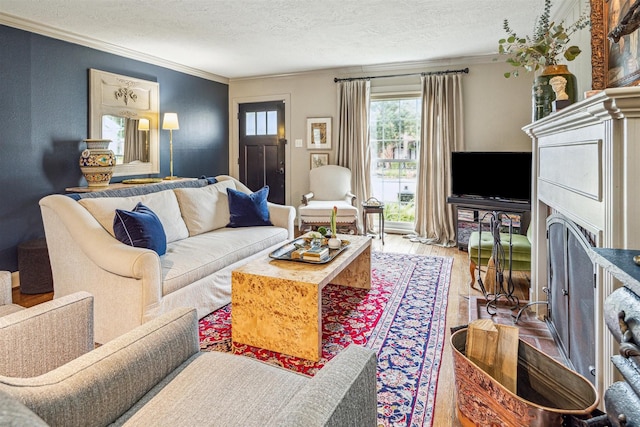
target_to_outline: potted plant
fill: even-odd
[[[332,249],[337,249],[340,247],[341,243],[340,239],[337,238],[337,208],[338,207],[334,206],[331,212],[330,223],[331,233],[331,237],[328,241],[328,246]]]
[[[590,26],[590,20],[588,11],[582,14],[573,24],[566,26],[564,21],[557,23],[550,20],[552,0],[545,0],[544,12],[535,21],[533,36],[520,37],[511,27],[507,18],[504,22],[503,27],[508,37],[499,40],[498,53],[507,56],[506,62],[516,68],[504,74],[505,78],[517,77],[522,69],[528,72],[542,71],[536,78],[533,88],[533,121],[552,113],[552,104],[556,99],[556,95],[550,84],[550,80],[556,76],[561,76],[556,87],[566,93],[566,104],[575,102],[577,95],[575,76],[569,72],[566,65],[559,63],[563,60],[572,61],[582,52],[578,46],[570,44],[570,38],[576,32]]]

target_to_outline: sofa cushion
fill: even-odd
[[[350,219],[358,216],[358,209],[345,201],[330,201],[312,200],[306,205],[300,205],[298,209],[300,215],[303,216],[319,217],[324,218],[328,222],[330,218],[330,213],[334,206],[338,208],[337,215],[339,223],[341,217],[346,217]]]
[[[118,240],[130,246],[151,249],[160,255],[164,255],[166,251],[166,235],[159,219],[153,211],[139,202],[132,211],[116,209],[113,225],[115,236]]]
[[[147,426],[155,425],[178,426],[264,426],[269,424],[270,419],[284,409],[291,399],[310,381],[308,377],[277,367],[243,356],[219,352],[202,352],[184,367],[168,382],[162,382],[148,393],[117,421],[116,425]]]
[[[88,198],[77,201],[89,211],[104,228],[114,237],[113,222],[116,209],[126,210],[131,211],[139,201],[151,209],[158,217],[164,229],[168,243],[187,238],[189,234],[188,230],[181,215],[180,210],[176,196],[173,190],[166,190],[155,193],[152,193],[140,196],[99,198]]]
[[[270,220],[267,199],[270,187],[266,186],[259,190],[250,194],[245,193],[231,188],[227,188],[230,216],[228,227],[239,227],[268,226],[272,225]]]
[[[286,240],[289,232],[284,228],[272,227],[238,228],[222,228],[168,244],[166,255],[160,259],[163,272],[163,295],[167,295],[173,292],[210,275],[230,265]]]
[[[224,227],[229,223],[229,206],[227,192],[227,187],[236,190],[235,181],[231,180],[223,181],[201,188],[182,188],[173,190],[176,195],[182,216],[190,235],[193,236]]]

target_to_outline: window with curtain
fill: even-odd
[[[371,182],[372,195],[385,204],[385,228],[389,230],[412,231],[414,226],[416,179],[420,128],[421,102],[419,93],[398,95],[372,95],[370,105]]]

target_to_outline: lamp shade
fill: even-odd
[[[139,118],[138,129],[140,131],[149,131],[150,129],[150,124],[149,119],[141,118],[140,120]]]
[[[179,129],[179,125],[177,113],[165,113],[164,115],[162,129],[167,130],[175,130]]]

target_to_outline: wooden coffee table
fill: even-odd
[[[232,341],[316,361],[321,357],[322,324],[321,309],[322,300],[321,295],[322,289],[329,283],[359,288],[370,289],[371,283],[371,237],[366,236],[338,235],[351,244],[327,264],[312,264],[300,262],[273,259],[266,257],[254,260],[232,272]]]

